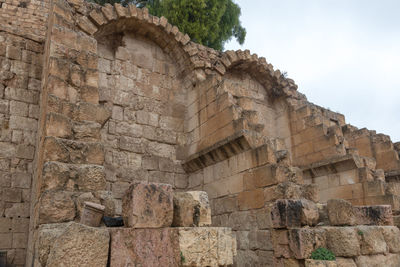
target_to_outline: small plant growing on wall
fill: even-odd
[[[311,255],[311,259],[316,260],[323,260],[334,261],[336,258],[333,252],[325,248],[321,247],[313,251]]]

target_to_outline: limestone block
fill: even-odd
[[[293,255],[297,259],[304,259],[309,258],[314,250],[319,247],[326,247],[326,241],[325,232],[323,229],[315,228],[302,228],[298,229],[292,229],[288,231],[289,235],[289,247]]]
[[[232,233],[231,229],[227,228],[205,227],[199,228],[178,228],[179,238],[179,245],[182,261],[182,266],[218,266],[233,265],[233,257],[236,256],[236,240]]]
[[[357,266],[368,267],[377,267],[381,266],[390,267],[396,267],[400,266],[400,255],[398,254],[389,254],[385,255],[379,254],[378,255],[360,256],[355,258],[355,263],[356,261]]]
[[[389,252],[392,253],[399,253],[400,251],[400,231],[398,227],[392,226],[382,226],[378,228],[382,231],[383,236],[388,247]]]
[[[60,224],[49,224],[41,225],[39,229],[39,237],[37,241],[35,253],[41,265],[46,267],[57,266],[107,266],[109,242],[109,234],[107,229],[89,227],[78,223],[70,222],[72,223]]]
[[[337,266],[340,267],[357,267],[357,266],[352,258],[343,258],[337,257],[336,260]]]
[[[336,267],[338,266],[336,262],[334,261],[315,260],[310,259],[306,259],[305,263],[305,267]]]
[[[326,232],[326,237],[327,247],[337,256],[349,257],[356,256],[360,255],[360,245],[357,232],[354,227],[325,227],[323,228]]]
[[[174,209],[173,226],[187,227],[200,226],[204,226],[211,225],[211,211],[207,193],[203,191],[191,191],[187,192],[180,192],[174,193]]]
[[[72,198],[72,193],[70,192],[58,191],[54,192],[50,191],[42,194],[40,201],[40,208],[39,215],[40,219],[39,220],[41,224],[50,223],[56,223],[70,221],[74,220],[75,214],[75,204]]]
[[[138,182],[131,185],[123,198],[123,215],[125,226],[137,228],[152,228],[167,227],[171,226],[173,219],[173,190],[171,185],[167,184],[150,183]]]
[[[292,200],[294,199],[284,199],[282,200],[277,200],[272,207],[271,214],[272,223],[274,228],[300,227],[302,225],[317,225],[319,216],[319,211],[317,206],[314,202],[304,199]]]
[[[353,207],[354,213],[356,217],[356,224],[363,225],[393,225],[393,220],[392,209],[390,205],[379,205],[377,206],[367,206]]]
[[[327,207],[328,217],[331,225],[354,225],[356,222],[356,218],[354,213],[352,204],[350,202],[340,199],[330,199],[327,203]]]
[[[181,260],[178,241],[178,230],[173,228],[149,229],[139,229],[129,228],[113,229],[109,229],[111,236],[111,243],[110,266],[113,267],[138,266],[179,266]]]
[[[366,255],[382,253],[386,253],[388,249],[385,241],[384,237],[380,228],[375,226],[358,226],[357,229],[357,234],[359,235],[360,239],[361,250],[361,254]]]

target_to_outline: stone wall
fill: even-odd
[[[186,144],[186,135],[184,131],[184,118],[186,111],[187,88],[184,87],[177,71],[174,60],[152,41],[133,33],[125,33],[118,36],[104,36],[98,45],[99,65],[100,102],[112,112],[111,119],[103,126],[101,134],[102,142],[105,146],[105,166],[107,185],[107,189],[111,191],[114,198],[118,200],[116,206],[120,207],[120,199],[132,181],[162,182],[173,185],[176,189],[184,189],[187,185],[187,178],[176,152]],[[115,40],[120,38],[120,44],[114,46],[106,40]],[[116,214],[121,214],[118,207]]]
[[[43,65],[43,52],[49,2],[45,1],[0,1],[0,250],[7,251],[7,261],[14,266],[23,266],[25,262],[29,226],[32,178],[35,171],[35,163],[36,143],[39,113],[39,103],[41,84],[41,77]]]

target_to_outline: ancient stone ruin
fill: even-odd
[[[146,9],[107,5],[103,7],[80,0],[0,0],[0,265],[15,266],[336,266],[344,267],[400,266],[400,150],[400,143],[393,143],[388,136],[347,124],[344,116],[308,102],[305,96],[298,92],[296,84],[260,57],[246,50],[219,52],[193,42],[165,19],[151,16]],[[334,261],[312,261],[312,254],[322,248],[336,256]]]

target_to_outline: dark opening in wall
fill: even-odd
[[[20,5],[19,3],[18,7],[25,8],[27,7],[27,3],[25,2],[20,2]]]
[[[0,8],[2,8],[3,2],[0,2]]]

